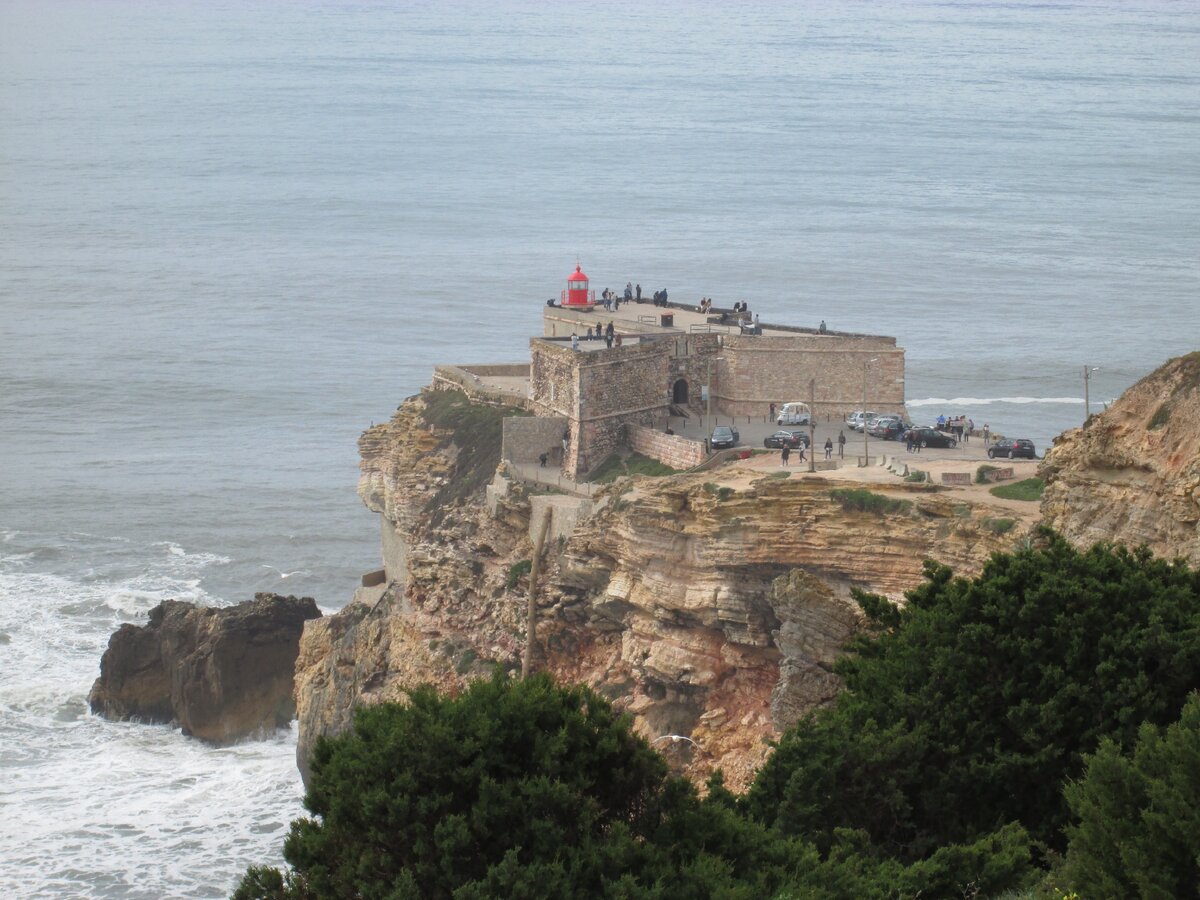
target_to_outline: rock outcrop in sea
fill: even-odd
[[[322,616],[313,599],[258,593],[253,600],[228,608],[199,607],[189,603],[167,599],[150,611],[146,626],[124,624],[111,636],[88,700],[93,711],[111,719],[136,719],[148,722],[177,722],[185,733],[219,745],[277,727],[286,727],[295,714],[293,677],[303,623]]]
[[[1043,520],[1081,547],[1101,540],[1134,546],[1147,545],[1154,553],[1169,558],[1181,556],[1200,567],[1200,351],[1173,359],[1131,387],[1106,410],[1092,417],[1085,426],[1066,432],[1056,440],[1039,470],[1046,483],[1042,506]]]

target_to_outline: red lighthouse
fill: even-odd
[[[561,304],[565,307],[590,308],[595,306],[595,290],[589,290],[589,283],[588,278],[577,264],[575,271],[568,276],[567,283],[567,289],[561,293]]]

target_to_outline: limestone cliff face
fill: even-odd
[[[1147,546],[1157,554],[1168,557],[1181,556],[1200,566],[1200,351],[1170,361],[1126,391],[1111,407],[1083,427],[1064,433],[1055,443],[1039,470],[1046,483],[1042,507],[1043,519],[1081,547],[1101,540]]]
[[[537,663],[565,680],[588,683],[634,716],[636,726],[689,773],[700,777],[719,765],[733,787],[743,786],[766,753],[765,742],[804,713],[830,701],[839,687],[830,665],[862,621],[849,589],[857,586],[895,596],[919,582],[923,560],[933,558],[963,573],[976,573],[992,552],[1009,548],[1023,534],[1020,527],[1001,535],[992,522],[1012,513],[956,499],[955,494],[897,482],[876,489],[904,502],[885,515],[844,509],[831,491],[853,486],[817,477],[782,479],[729,467],[719,472],[620,482],[599,499],[600,509],[564,540],[550,542],[540,600]],[[343,730],[356,704],[402,698],[405,687],[428,681],[448,690],[501,664],[516,669],[524,642],[525,576],[514,576],[513,564],[531,556],[529,497],[518,487],[489,510],[477,496],[446,505],[440,501],[461,451],[447,435],[424,425],[416,398],[363,437],[360,494],[383,518],[389,581],[386,591],[306,627],[296,673],[302,763],[316,735]],[[663,736],[686,734],[695,744]]]

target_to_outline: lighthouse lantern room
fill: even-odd
[[[581,271],[581,267],[577,265],[575,270],[568,277],[566,290],[562,291],[561,298],[561,304],[566,307],[582,308],[589,309],[595,306],[595,290],[589,290],[589,284],[588,277]]]

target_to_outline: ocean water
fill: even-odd
[[[0,896],[223,897],[248,864],[277,860],[287,822],[301,811],[291,734],[217,751],[169,729],[98,720],[85,701],[109,633],[167,597],[229,605],[264,589],[311,595],[328,611],[349,599],[359,574],[377,566],[376,524],[355,497],[357,435],[422,386],[435,362],[519,361],[543,307],[578,259],[598,290],[632,281],[681,299],[747,300],[763,319],[895,335],[908,352],[907,395],[915,418],[962,412],[998,431],[1032,437],[1040,447],[1083,418],[1082,366],[1093,366],[1091,401],[1104,403],[1169,357],[1200,347],[1200,5],[1188,2],[722,4],[707,2],[413,2],[0,0]]]

